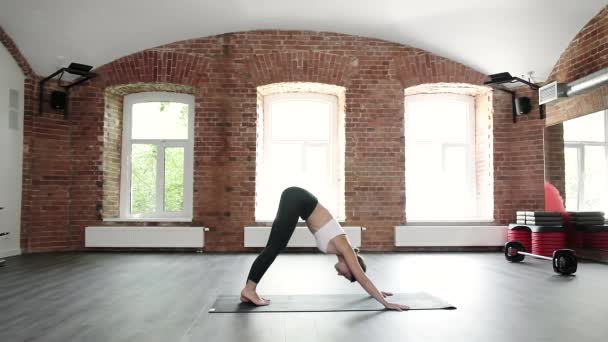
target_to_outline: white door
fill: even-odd
[[[0,207],[4,208],[0,212],[0,233],[10,233],[0,237],[0,258],[20,254],[20,227],[22,178],[23,142],[23,104],[24,76],[20,68],[6,49],[0,43]]]

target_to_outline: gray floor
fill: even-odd
[[[5,267],[0,269],[0,341],[256,341],[484,341],[606,341],[608,334],[608,266],[589,263],[581,264],[576,277],[564,277],[553,274],[550,263],[536,260],[521,264],[508,264],[499,253],[367,254],[368,273],[382,289],[397,292],[424,291],[448,301],[459,309],[448,311],[296,313],[208,314],[208,310],[218,294],[238,294],[254,255],[250,254],[219,254],[81,253],[76,254],[42,254],[9,258]],[[279,257],[262,282],[260,292],[272,294],[312,294],[357,293],[362,289],[336,276],[333,269],[334,257],[317,254],[284,254]]]

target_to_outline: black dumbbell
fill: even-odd
[[[526,252],[523,244],[518,241],[509,241],[505,246],[504,254],[506,259],[511,262],[520,262],[524,260],[525,256],[529,256],[540,259],[552,261],[554,272],[564,275],[569,275],[575,273],[577,270],[578,261],[574,251],[570,249],[560,249],[553,252],[553,257],[551,258]]]

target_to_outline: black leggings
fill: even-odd
[[[309,217],[315,208],[318,202],[316,197],[306,190],[298,187],[289,187],[283,191],[281,196],[277,214],[272,226],[269,238],[266,246],[259,256],[255,259],[248,276],[248,280],[258,283],[275,259],[278,254],[286,247],[295,229],[299,217],[305,220]]]

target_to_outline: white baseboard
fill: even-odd
[[[8,250],[0,251],[0,258],[4,258],[14,256],[23,254],[21,249],[11,249],[13,250]]]
[[[395,226],[395,246],[400,247],[461,247],[484,246],[502,246],[506,243],[507,237],[507,227],[503,226],[427,226],[408,225],[404,226]]]

